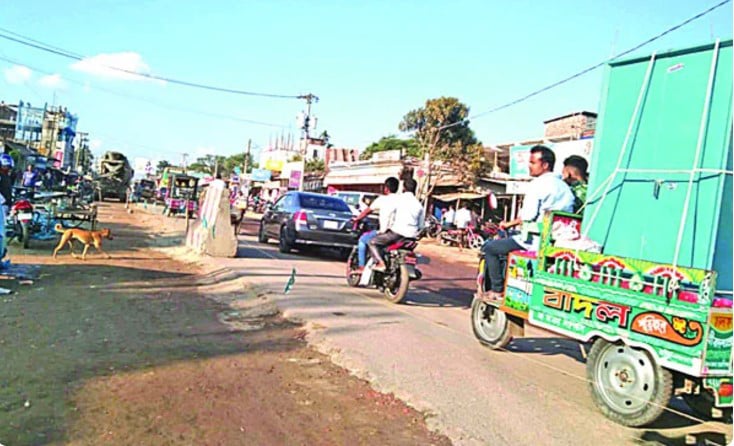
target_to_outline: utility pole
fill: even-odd
[[[299,191],[303,191],[305,179],[305,170],[306,152],[310,135],[309,130],[311,115],[311,106],[313,102],[318,102],[319,98],[311,93],[299,96],[299,99],[304,99],[306,102],[306,115],[304,119],[303,132],[303,149],[301,150],[302,156],[302,163],[301,176],[299,184]]]
[[[307,108],[306,111],[306,116],[304,120],[304,124],[303,128],[304,132],[304,136],[307,141],[310,136],[309,131],[311,112],[311,106],[313,102],[318,102],[319,98],[311,93],[307,93],[309,94],[299,96],[298,99],[305,99]]]
[[[249,166],[250,162],[251,146],[251,139],[248,139],[247,148],[246,154],[245,154],[243,166],[243,170],[242,174],[245,175],[247,174],[247,170]]]

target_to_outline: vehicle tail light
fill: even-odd
[[[11,210],[22,211],[26,211],[31,210],[33,209],[33,205],[27,200],[19,200],[12,206]]]
[[[732,396],[733,392],[733,387],[732,383],[722,383],[719,388],[718,392],[719,396],[726,397],[728,397]]]
[[[293,217],[294,223],[295,221],[296,229],[300,230],[302,226],[306,226],[307,224],[307,213],[301,210],[294,213]]]
[[[405,263],[407,264],[416,265],[417,263],[417,258],[414,256],[406,256],[405,259]]]

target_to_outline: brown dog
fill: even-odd
[[[81,259],[85,261],[87,252],[90,246],[94,246],[96,250],[110,258],[112,257],[102,250],[102,238],[113,239],[110,228],[106,228],[101,230],[93,231],[83,229],[73,228],[66,229],[60,224],[56,224],[55,230],[63,234],[58,245],[53,252],[53,258],[56,258],[58,252],[68,243],[71,254],[74,258],[77,258],[73,250],[73,239],[85,244]]]

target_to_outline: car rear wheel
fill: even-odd
[[[265,231],[264,224],[261,222],[259,226],[258,237],[258,242],[263,243],[267,243],[268,239],[267,235]]]
[[[292,244],[287,240],[287,232],[285,226],[281,228],[279,240],[279,251],[286,254],[291,252],[292,248]]]

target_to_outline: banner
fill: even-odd
[[[302,172],[299,170],[293,170],[290,174],[288,187],[294,189],[299,189],[301,184],[302,178]]]
[[[251,175],[251,180],[257,182],[266,182],[270,180],[271,178],[271,171],[266,169],[253,169]]]

